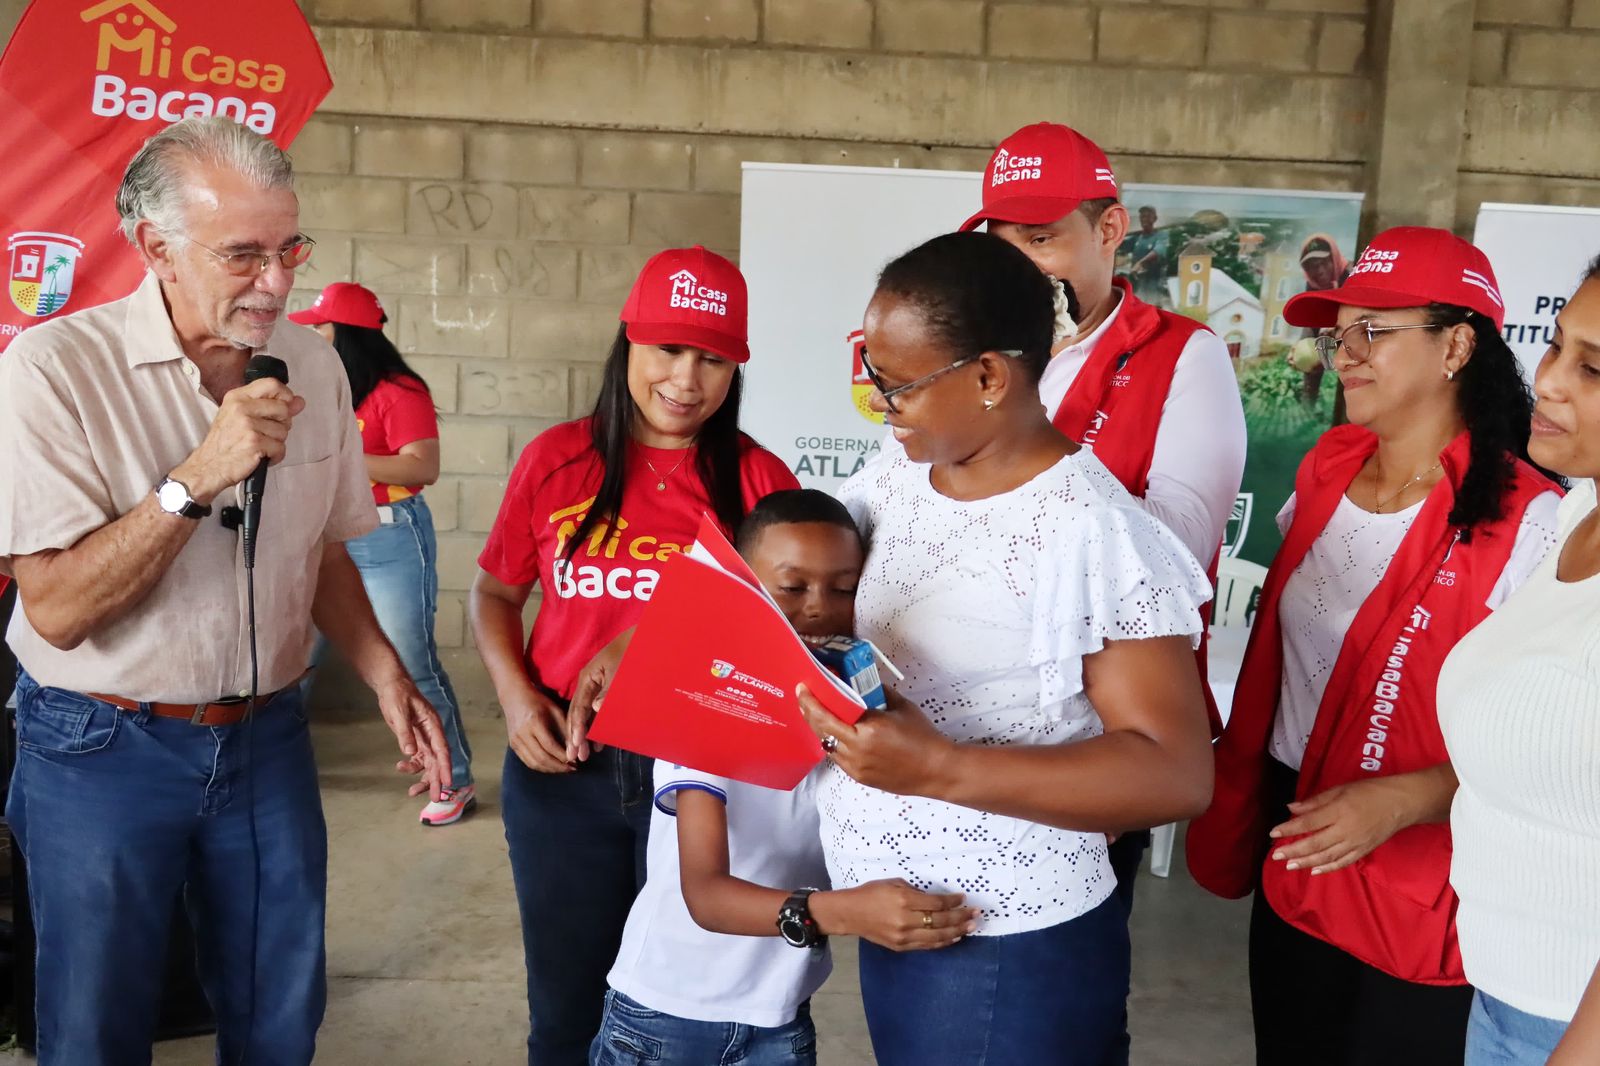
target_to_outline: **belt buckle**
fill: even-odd
[[[196,726],[203,726],[207,724],[204,720],[206,713],[211,705],[210,703],[201,703],[195,705],[195,710],[190,720],[190,724]]]

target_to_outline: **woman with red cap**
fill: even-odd
[[[1443,230],[1401,226],[1375,236],[1342,286],[1294,297],[1284,310],[1290,324],[1333,331],[1318,340],[1326,365],[1340,375],[1352,424],[1328,430],[1302,462],[1291,499],[1278,519],[1286,537],[1267,577],[1227,728],[1216,747],[1216,789],[1212,805],[1190,828],[1186,858],[1197,881],[1219,895],[1236,898],[1255,891],[1250,944],[1251,993],[1259,1064],[1460,1064],[1471,998],[1457,945],[1448,813],[1457,782],[1440,732],[1434,699],[1439,670],[1451,648],[1529,576],[1553,542],[1558,490],[1525,460],[1532,400],[1500,332],[1504,309],[1490,264],[1478,249]]]
[[[472,629],[505,714],[509,746],[504,766],[502,808],[522,923],[530,1010],[529,1062],[544,1066],[583,1065],[601,1022],[608,979],[633,899],[644,880],[646,845],[652,806],[652,760],[613,748],[593,749],[567,719],[579,672],[602,648],[634,625],[660,578],[663,561],[691,545],[703,514],[712,514],[730,536],[756,501],[775,490],[799,487],[786,464],[738,430],[742,364],[748,360],[746,283],[733,263],[700,247],[662,251],[644,266],[622,311],[592,415],[536,436],[519,458],[484,552],[471,596]],[[524,645],[523,609],[535,585],[543,586],[542,605]]]
[[[381,626],[421,692],[439,714],[452,754],[452,787],[424,806],[419,819],[424,826],[443,826],[457,822],[476,805],[470,749],[453,688],[439,656],[434,633],[438,588],[436,539],[433,520],[422,490],[438,480],[440,465],[438,422],[430,390],[381,329],[387,317],[375,293],[357,283],[337,282],[325,287],[310,308],[287,316],[294,322],[314,327],[336,349],[351,384],[351,395],[380,524],[378,530],[346,543]],[[321,640],[313,659],[321,656]]]

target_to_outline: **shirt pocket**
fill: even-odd
[[[282,464],[273,468],[263,503],[260,535],[264,547],[269,538],[281,546],[284,556],[293,558],[320,545],[323,532],[329,520],[337,490],[338,474],[333,455],[300,463]]]

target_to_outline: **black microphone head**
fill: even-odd
[[[250,359],[244,371],[244,380],[246,384],[265,378],[274,379],[284,384],[288,383],[289,377],[287,365],[283,360],[264,354],[257,354]]]

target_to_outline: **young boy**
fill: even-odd
[[[632,908],[610,983],[602,1026],[589,1055],[591,1066],[619,1066],[644,1060],[671,1066],[709,1066],[730,1061],[746,1066],[815,1066],[816,1048],[808,1001],[830,972],[827,935],[858,935],[898,951],[947,947],[975,928],[975,915],[958,894],[935,895],[917,891],[903,881],[878,881],[845,891],[826,891],[827,878],[814,799],[815,772],[791,792],[773,790],[656,762],[656,809],[649,838],[648,879]],[[825,637],[852,633],[855,591],[865,556],[859,533],[843,504],[817,490],[786,490],[763,497],[742,524],[736,547],[801,636]]]

